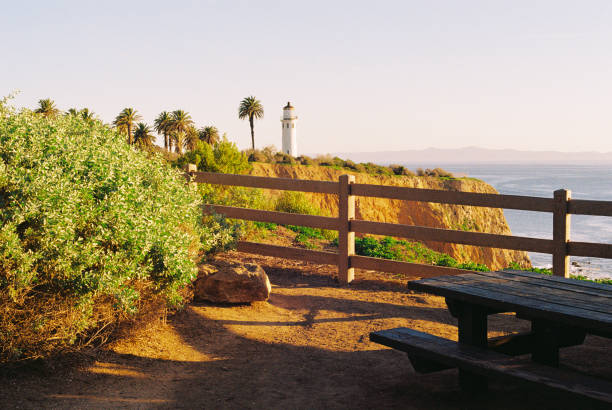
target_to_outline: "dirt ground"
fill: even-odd
[[[220,257],[260,263],[269,275],[273,288],[270,300],[249,305],[229,306],[194,303],[179,313],[127,339],[83,355],[71,366],[48,365],[38,369],[23,369],[0,377],[0,408],[201,408],[316,409],[321,408],[494,409],[582,409],[602,407],[595,403],[561,393],[508,383],[492,382],[488,393],[476,398],[463,395],[459,389],[456,370],[425,374],[415,374],[405,354],[370,342],[367,335],[372,331],[401,326],[406,326],[456,340],[457,334],[456,321],[449,315],[443,298],[409,292],[405,286],[410,278],[359,270],[351,286],[341,286],[333,279],[334,267],[230,252]],[[612,359],[609,340],[588,336],[585,345],[564,349],[561,360],[563,365],[612,380]],[[491,316],[489,325],[490,337],[527,329],[527,323],[504,314]]]

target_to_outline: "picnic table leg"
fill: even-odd
[[[532,355],[532,360],[536,362],[552,366],[558,367],[559,361],[559,348],[557,339],[558,331],[557,327],[545,320],[532,320],[532,330],[534,334],[534,343]]]
[[[487,346],[487,310],[483,307],[462,302],[452,301],[447,299],[447,304],[451,312],[458,320],[458,339],[460,343],[486,348]],[[475,374],[459,369],[459,381],[462,390],[470,393],[474,393],[486,391],[488,386],[486,377]]]

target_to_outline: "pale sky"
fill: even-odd
[[[40,98],[53,98],[60,109],[88,107],[109,123],[123,107],[135,107],[150,125],[161,110],[186,109],[199,126],[214,124],[242,149],[251,145],[248,121],[237,120],[237,109],[241,99],[254,94],[264,105],[266,116],[255,125],[257,147],[273,144],[280,148],[282,107],[290,100],[298,112],[298,145],[301,153],[373,151],[474,146],[536,150],[585,151],[612,151],[612,1],[579,0],[449,1],[127,1],[0,1],[0,96],[20,89],[14,105],[34,107]]]

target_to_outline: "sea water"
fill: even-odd
[[[604,165],[541,165],[509,164],[445,164],[441,167],[455,174],[461,174],[480,179],[495,187],[501,194],[522,195],[552,198],[554,191],[558,189],[570,189],[572,199],[608,200],[612,202],[612,164]],[[548,239],[552,239],[552,213],[509,210],[503,210],[513,235]],[[572,215],[570,236],[570,240],[612,244],[612,217]],[[571,273],[582,275],[592,278],[612,278],[612,259],[605,259],[585,257],[571,257]],[[533,266],[551,268],[553,259],[550,254],[529,253]],[[405,164],[411,169],[424,165]]]

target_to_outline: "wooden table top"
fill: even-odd
[[[545,319],[564,325],[582,328],[588,332],[612,338],[612,286],[578,280],[555,277],[530,272],[506,270],[495,272],[475,272],[452,276],[442,276],[408,282],[408,289],[442,296],[454,300],[486,307],[502,312],[514,312],[523,317],[530,319]]]

